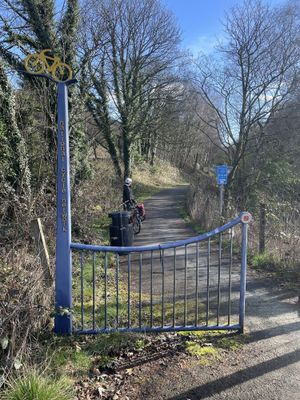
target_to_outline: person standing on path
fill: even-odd
[[[132,184],[132,179],[128,177],[125,180],[123,188],[123,198],[124,210],[131,210],[135,204],[136,203],[134,198],[131,186]]]

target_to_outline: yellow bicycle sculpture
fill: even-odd
[[[47,53],[53,53],[51,49],[46,49],[38,53],[29,55],[25,58],[24,62],[25,68],[29,73],[34,74],[51,74],[54,80],[60,82],[64,82],[70,80],[72,77],[72,71],[69,65],[64,63],[56,56],[47,55]]]

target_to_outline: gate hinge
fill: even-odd
[[[56,315],[63,316],[70,316],[72,312],[72,309],[68,307],[64,307],[60,306],[55,309],[54,316],[58,316]]]

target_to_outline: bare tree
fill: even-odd
[[[204,170],[211,164],[217,153],[215,147],[218,142],[218,138],[215,132],[204,124],[200,118],[215,113],[197,92],[193,90],[192,85],[185,77],[178,85],[178,94],[167,102],[163,108],[163,113],[160,114],[161,125],[158,139],[159,153],[162,158],[167,158],[179,168],[190,172],[193,170]]]
[[[258,0],[249,0],[233,8],[226,18],[225,27],[226,39],[225,44],[219,46],[218,58],[212,59],[203,58],[197,64],[197,73],[196,84],[202,96],[215,111],[214,118],[199,117],[205,124],[217,132],[221,143],[225,158],[232,168],[229,178],[229,190],[235,179],[236,185],[239,189],[239,196],[238,207],[244,207],[246,197],[243,172],[243,162],[249,148],[259,150],[265,136],[265,127],[273,114],[284,105],[294,87],[299,57],[299,39],[296,7],[293,2],[281,8],[271,8]]]
[[[82,45],[86,67],[86,81],[89,92],[87,99],[87,104],[104,136],[117,173],[120,174],[122,162],[124,166],[124,176],[131,175],[131,167],[133,147],[142,135],[146,125],[147,117],[160,88],[170,84],[170,77],[177,56],[176,52],[179,34],[172,15],[162,6],[158,0],[122,0],[102,1],[88,0],[84,3],[83,15],[85,16],[83,22]],[[118,141],[121,145],[121,155],[119,154]],[[114,129],[117,125],[118,130]]]

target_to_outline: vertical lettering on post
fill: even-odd
[[[62,227],[63,232],[67,232],[67,220],[68,216],[67,211],[66,187],[66,171],[64,167],[61,170],[61,181],[62,203],[62,209],[61,213]],[[60,131],[60,139],[61,155],[61,159],[62,165],[65,160],[65,156],[66,154],[65,149],[64,132],[65,128],[64,121],[60,121],[59,125]]]

